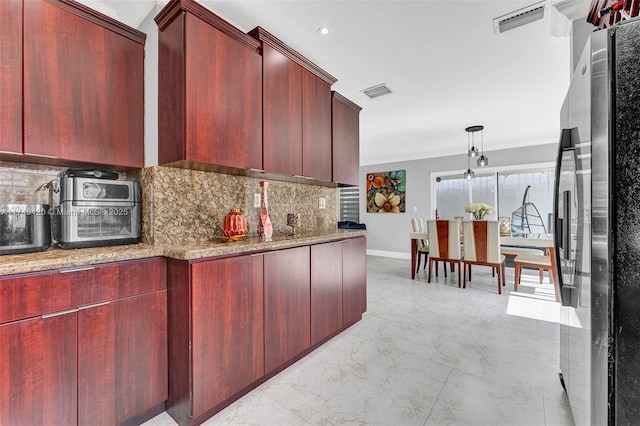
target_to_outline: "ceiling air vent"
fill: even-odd
[[[366,89],[362,90],[362,92],[372,99],[375,98],[392,93],[392,91],[383,83],[378,85],[370,87]]]
[[[512,29],[534,22],[543,18],[544,14],[546,1],[541,1],[501,16],[493,20],[494,30],[495,34],[499,34]]]

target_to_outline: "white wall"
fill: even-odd
[[[415,217],[429,219],[434,216],[431,206],[431,192],[430,173],[435,172],[457,170],[466,170],[467,164],[466,145],[461,145],[462,154],[452,156],[364,166],[360,167],[360,222],[366,224],[368,232],[367,239],[367,249],[369,254],[385,255],[391,257],[410,258],[410,243],[409,234],[411,230],[410,218]],[[406,213],[366,213],[366,174],[372,172],[380,172],[406,169]],[[491,166],[501,166],[550,162],[556,162],[557,148],[555,143],[542,145],[493,151],[486,151]],[[413,211],[416,206],[417,212]]]
[[[144,117],[144,163],[145,167],[156,165],[158,164],[158,27],[153,19],[162,8],[158,7],[151,11],[137,29],[147,34],[145,46],[144,75],[144,94],[145,102],[144,106],[145,110]]]

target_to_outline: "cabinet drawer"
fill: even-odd
[[[0,323],[8,322],[85,305],[102,302],[163,289],[166,289],[166,261],[162,258],[147,259],[61,270],[54,270],[40,273],[28,274],[0,279]]]

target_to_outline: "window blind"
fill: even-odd
[[[351,221],[359,224],[359,187],[344,187],[339,189],[339,221]]]

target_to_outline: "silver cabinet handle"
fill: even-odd
[[[78,310],[84,310],[97,307],[106,305],[110,304],[110,301],[105,301],[107,302],[102,302],[84,306],[79,307]]]
[[[61,311],[41,315],[41,318],[44,319],[63,315],[71,313],[78,312],[79,308],[72,308],[74,309],[69,309]]]
[[[95,267],[93,266],[86,266],[84,267],[74,267],[59,269],[59,273],[65,274],[66,273],[76,272],[87,271],[95,269]]]

